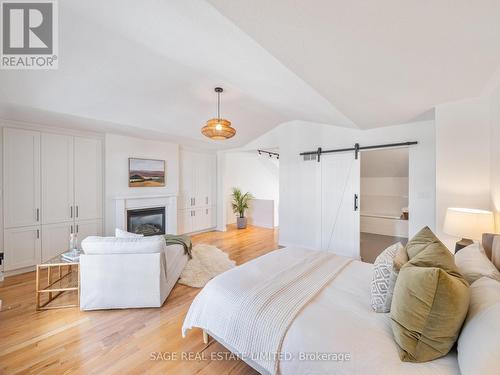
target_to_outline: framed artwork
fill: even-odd
[[[129,187],[165,187],[165,177],[166,171],[165,164],[166,164],[164,160],[145,159],[137,158],[129,158]]]

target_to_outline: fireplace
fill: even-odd
[[[157,208],[135,209],[127,210],[127,231],[130,232],[140,234],[147,236],[165,234],[165,207],[159,207]]]

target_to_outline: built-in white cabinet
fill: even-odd
[[[189,233],[203,231],[215,227],[214,212],[216,189],[216,156],[213,154],[203,153],[181,150],[180,155],[180,192],[178,206],[179,210],[178,215],[179,233]]]
[[[3,182],[4,180],[4,228],[10,228],[39,225],[40,221],[40,133],[28,130],[8,129],[4,129],[3,153],[4,165]]]
[[[69,222],[74,220],[74,137],[72,136],[49,133],[42,133],[41,136],[41,172],[42,214],[42,223],[47,224]]]
[[[41,230],[40,226],[30,226],[28,227],[12,228],[4,230],[4,243],[5,257],[4,270],[9,271],[29,267],[40,262],[41,260]]]
[[[41,255],[42,263],[54,257],[64,251],[68,249],[70,235],[73,231],[74,225],[71,221],[71,223],[65,222],[66,223],[48,224],[43,226],[42,235],[42,250]]]
[[[80,137],[75,137],[74,144],[75,196],[75,218],[78,220],[86,220],[102,218],[102,191],[103,187],[102,178],[102,146],[100,140]]]
[[[85,239],[86,237],[91,236],[102,236],[103,232],[102,228],[103,226],[102,220],[84,220],[82,221],[77,221],[75,225],[75,230],[77,235],[78,241],[78,246],[81,247],[81,241]]]
[[[49,259],[68,250],[70,233],[77,233],[79,241],[90,235],[101,235],[103,214],[102,205],[103,194],[102,157],[102,141],[97,138],[85,137],[4,127],[3,147],[5,220],[4,238],[5,270],[8,271],[31,266]]]

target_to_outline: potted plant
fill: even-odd
[[[248,209],[248,203],[254,197],[248,192],[243,195],[239,188],[232,188],[232,208],[234,213],[239,215],[237,218],[237,228],[242,229],[246,228],[247,224],[247,219],[245,216],[245,210]]]

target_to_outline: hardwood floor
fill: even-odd
[[[60,374],[64,373],[99,374],[196,374],[252,374],[257,373],[240,360],[232,358],[224,347],[213,341],[206,346],[202,343],[202,331],[197,329],[189,331],[186,339],[181,337],[182,322],[191,302],[200,290],[177,284],[162,308],[115,310],[83,312],[76,308],[35,312],[35,277],[34,272],[7,278],[0,285],[0,297],[3,301],[3,309],[0,313],[0,374]],[[193,244],[212,244],[225,251],[239,264],[278,248],[277,230],[252,227],[240,231],[230,226],[227,232],[209,232],[193,236]],[[229,356],[219,360],[212,360],[224,356]]]

